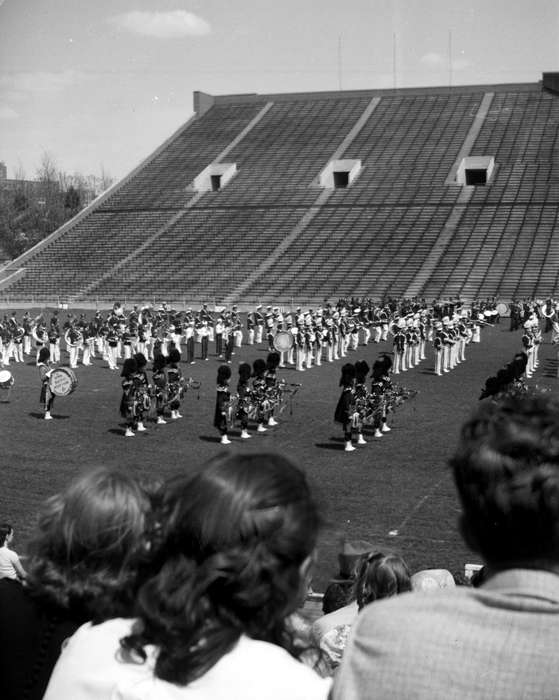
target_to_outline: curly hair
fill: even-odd
[[[400,556],[393,554],[374,553],[368,556],[361,564],[357,574],[355,585],[355,597],[360,611],[366,605],[378,600],[407,592],[412,590],[411,575],[406,563]]]
[[[462,428],[459,444],[450,462],[458,492],[462,503],[464,528],[485,560],[493,564],[542,560],[557,561],[559,549],[559,400],[551,395],[539,393],[505,396],[501,401],[482,405]]]
[[[145,562],[147,529],[150,518],[151,498],[144,486],[134,477],[126,473],[101,466],[75,479],[65,491],[50,498],[44,503],[39,515],[36,532],[29,545],[28,584],[31,594],[46,604],[66,611],[76,620],[99,622],[112,617],[131,615],[140,575]]]
[[[232,649],[242,635],[276,644],[299,656],[285,618],[301,603],[303,591],[302,570],[315,548],[319,517],[304,474],[285,457],[265,453],[223,456],[210,461],[202,471],[191,478],[183,477],[170,483],[163,508],[163,530],[160,552],[161,568],[140,588],[136,612],[139,619],[130,635],[120,642],[128,657],[146,659],[145,645],[154,644],[158,650],[154,673],[158,678],[183,686],[201,677],[224,655]]]

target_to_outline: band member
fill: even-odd
[[[266,370],[264,375],[266,384],[266,394],[269,402],[270,408],[268,416],[268,426],[276,426],[278,424],[274,417],[274,411],[278,398],[278,390],[277,386],[278,382],[277,377],[277,371],[280,361],[280,355],[276,352],[272,352],[268,354],[266,365]]]
[[[405,325],[405,319],[398,319],[398,321],[393,324],[393,330],[394,338],[393,336],[394,364],[394,373],[398,375],[404,366],[404,360],[406,345],[406,335],[404,331]]]
[[[342,388],[342,392],[339,399],[335,410],[334,419],[337,422],[342,424],[344,435],[345,444],[344,451],[350,452],[356,449],[352,443],[352,421],[355,410],[355,398],[354,394],[355,372],[355,368],[352,364],[348,363],[342,367],[342,372],[339,384]]]
[[[249,386],[249,381],[251,374],[251,366],[247,363],[242,363],[239,367],[239,378],[237,386],[238,403],[237,408],[237,418],[240,422],[241,426],[241,438],[246,439],[252,437],[248,432],[248,414],[251,395],[252,393]]]
[[[443,325],[440,321],[436,321],[434,325],[435,327],[435,335],[433,343],[435,358],[435,374],[438,376],[442,376],[443,370]]]
[[[230,319],[226,319],[224,325],[223,334],[224,356],[225,361],[229,364],[231,363],[234,350],[234,344],[235,342],[233,326]]]
[[[262,312],[262,305],[257,305],[254,314],[254,319],[256,324],[255,331],[255,343],[258,344],[262,343],[263,338],[263,334],[265,322],[264,316]]]
[[[382,437],[383,433],[391,431],[391,429],[387,424],[387,416],[390,409],[388,401],[388,394],[391,387],[390,373],[392,366],[392,361],[389,355],[383,354],[373,363],[371,391],[372,396],[376,397],[376,402],[379,408],[374,426],[375,430],[374,437]]]
[[[223,358],[223,336],[224,324],[223,319],[220,315],[217,319],[215,326],[215,353],[219,360]]]
[[[135,435],[134,430],[136,426],[135,403],[135,392],[134,377],[137,371],[137,361],[133,358],[129,358],[124,361],[121,373],[122,383],[121,383],[123,392],[120,405],[120,413],[126,422],[125,437],[131,437]]]
[[[37,324],[32,328],[32,336],[35,342],[36,352],[36,361],[38,365],[39,359],[40,352],[43,347],[46,347],[50,340],[44,323],[42,320],[38,320]],[[51,354],[49,350],[49,357],[51,357]]]
[[[166,370],[167,358],[161,354],[157,354],[153,360],[152,373],[152,379],[155,395],[157,420],[157,424],[166,424],[167,422],[164,418],[164,414],[168,400],[168,383]]]
[[[256,323],[255,312],[248,312],[246,318],[247,340],[247,345],[253,345],[255,341],[255,335]]]
[[[133,376],[134,390],[134,411],[136,422],[136,431],[142,432],[147,430],[144,425],[144,417],[150,409],[151,400],[150,397],[150,387],[146,369],[147,361],[145,356],[141,353],[136,353],[134,356],[137,366],[136,371]]]
[[[14,361],[22,363],[24,362],[23,342],[24,340],[25,332],[24,327],[17,324],[12,332],[13,348],[13,353]]]
[[[201,322],[201,325],[198,329],[198,334],[200,339],[201,347],[201,359],[204,361],[208,361],[209,341],[210,334],[210,330],[208,326],[208,321],[205,320]]]
[[[184,394],[184,379],[179,365],[181,357],[178,349],[174,348],[169,351],[167,372],[168,392],[168,404],[171,411],[171,418],[174,420],[184,417],[180,414],[180,408],[181,400]]]
[[[266,394],[266,381],[265,377],[266,369],[266,363],[263,359],[259,358],[253,362],[253,371],[252,392],[256,406],[257,416],[257,432],[266,432],[267,430],[264,424],[267,421],[269,409],[269,401]]]
[[[50,350],[46,347],[42,347],[39,351],[37,361],[37,365],[39,369],[41,383],[40,402],[44,408],[44,420],[52,420],[51,411],[55,398],[50,388],[50,378],[52,371],[50,360]]]
[[[363,427],[367,412],[369,401],[369,397],[366,385],[366,379],[369,372],[370,368],[367,362],[363,360],[355,362],[355,385],[354,389],[355,405],[356,410],[354,415],[355,421],[353,427],[357,428],[358,434],[357,444],[366,444],[363,434]]]
[[[194,321],[189,316],[185,323],[185,333],[186,355],[186,362],[190,364],[195,364],[195,334]]]
[[[66,348],[69,354],[69,365],[71,369],[76,369],[78,365],[78,359],[79,349],[83,341],[83,335],[75,323],[71,323],[69,327],[66,329],[64,337]]]
[[[231,442],[227,436],[228,420],[228,413],[230,402],[229,382],[231,375],[231,370],[229,366],[225,365],[221,365],[218,369],[217,378],[217,392],[214,419],[214,425],[219,431],[221,435],[221,444],[230,444]]]
[[[106,330],[106,355],[108,364],[110,370],[117,370],[117,361],[119,338],[118,324],[109,324]],[[145,357],[143,353],[137,353]]]

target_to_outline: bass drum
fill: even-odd
[[[78,384],[77,378],[72,370],[68,368],[57,368],[52,370],[49,381],[49,386],[53,395],[62,397],[70,395],[74,391]]]
[[[273,341],[273,345],[275,349],[279,352],[285,352],[289,350],[293,347],[294,343],[294,337],[291,332],[285,331],[278,331],[274,337]]]
[[[9,370],[3,369],[5,370],[0,370],[0,389],[9,390],[14,384],[14,378]]]
[[[498,313],[501,317],[509,315],[509,308],[507,304],[503,302],[501,302],[497,304],[496,309]]]

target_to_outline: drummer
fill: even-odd
[[[52,371],[50,360],[50,350],[46,347],[41,347],[37,360],[37,365],[39,369],[41,382],[41,386],[40,401],[44,408],[44,420],[52,420],[51,410],[54,400],[54,395],[51,390],[50,385],[50,378]]]

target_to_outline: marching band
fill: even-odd
[[[126,310],[117,302],[106,314],[96,311],[93,316],[69,314],[63,325],[56,310],[50,317],[44,312],[33,318],[25,311],[20,321],[15,314],[6,314],[0,322],[0,371],[24,360],[35,348],[37,365],[47,350],[54,365],[61,362],[61,344],[67,355],[70,369],[90,365],[99,355],[113,372],[122,360],[123,395],[120,410],[126,422],[126,436],[146,430],[144,420],[153,408],[159,425],[181,418],[180,405],[187,387],[198,382],[184,380],[180,367],[181,359],[190,364],[209,360],[210,346],[215,340],[215,356],[227,366],[244,341],[250,345],[266,344],[268,360],[261,359],[241,365],[236,393],[231,393],[224,368],[219,375],[218,390],[227,395],[226,422],[239,421],[243,440],[249,437],[249,420],[255,420],[257,433],[277,425],[277,418],[301,386],[278,380],[278,369],[290,367],[301,373],[340,360],[346,362],[342,373],[343,403],[335,411],[344,428],[346,449],[351,452],[353,433],[357,444],[365,444],[364,430],[370,426],[376,438],[388,431],[387,415],[407,392],[394,387],[389,377],[411,370],[425,360],[428,343],[433,345],[435,375],[443,376],[465,360],[468,344],[480,342],[482,327],[499,322],[500,305],[491,299],[474,301],[467,309],[459,300],[436,301],[429,305],[422,298],[377,301],[351,298],[309,309],[286,310],[276,306],[256,306],[246,314],[244,324],[237,307],[211,309],[204,303],[197,312],[190,308],[178,312],[162,303],[157,309],[149,305]],[[527,356],[526,376],[530,378],[538,365],[538,351],[542,335],[539,324],[541,318],[553,335],[553,342],[559,342],[559,302],[549,299],[544,302],[511,303],[510,311],[523,320],[522,350]],[[393,360],[385,353],[373,366],[371,391],[366,390],[367,363],[360,363],[349,371],[348,354],[360,346],[391,341]],[[146,372],[147,362],[153,362],[151,383]],[[225,429],[221,442],[230,441]]]

